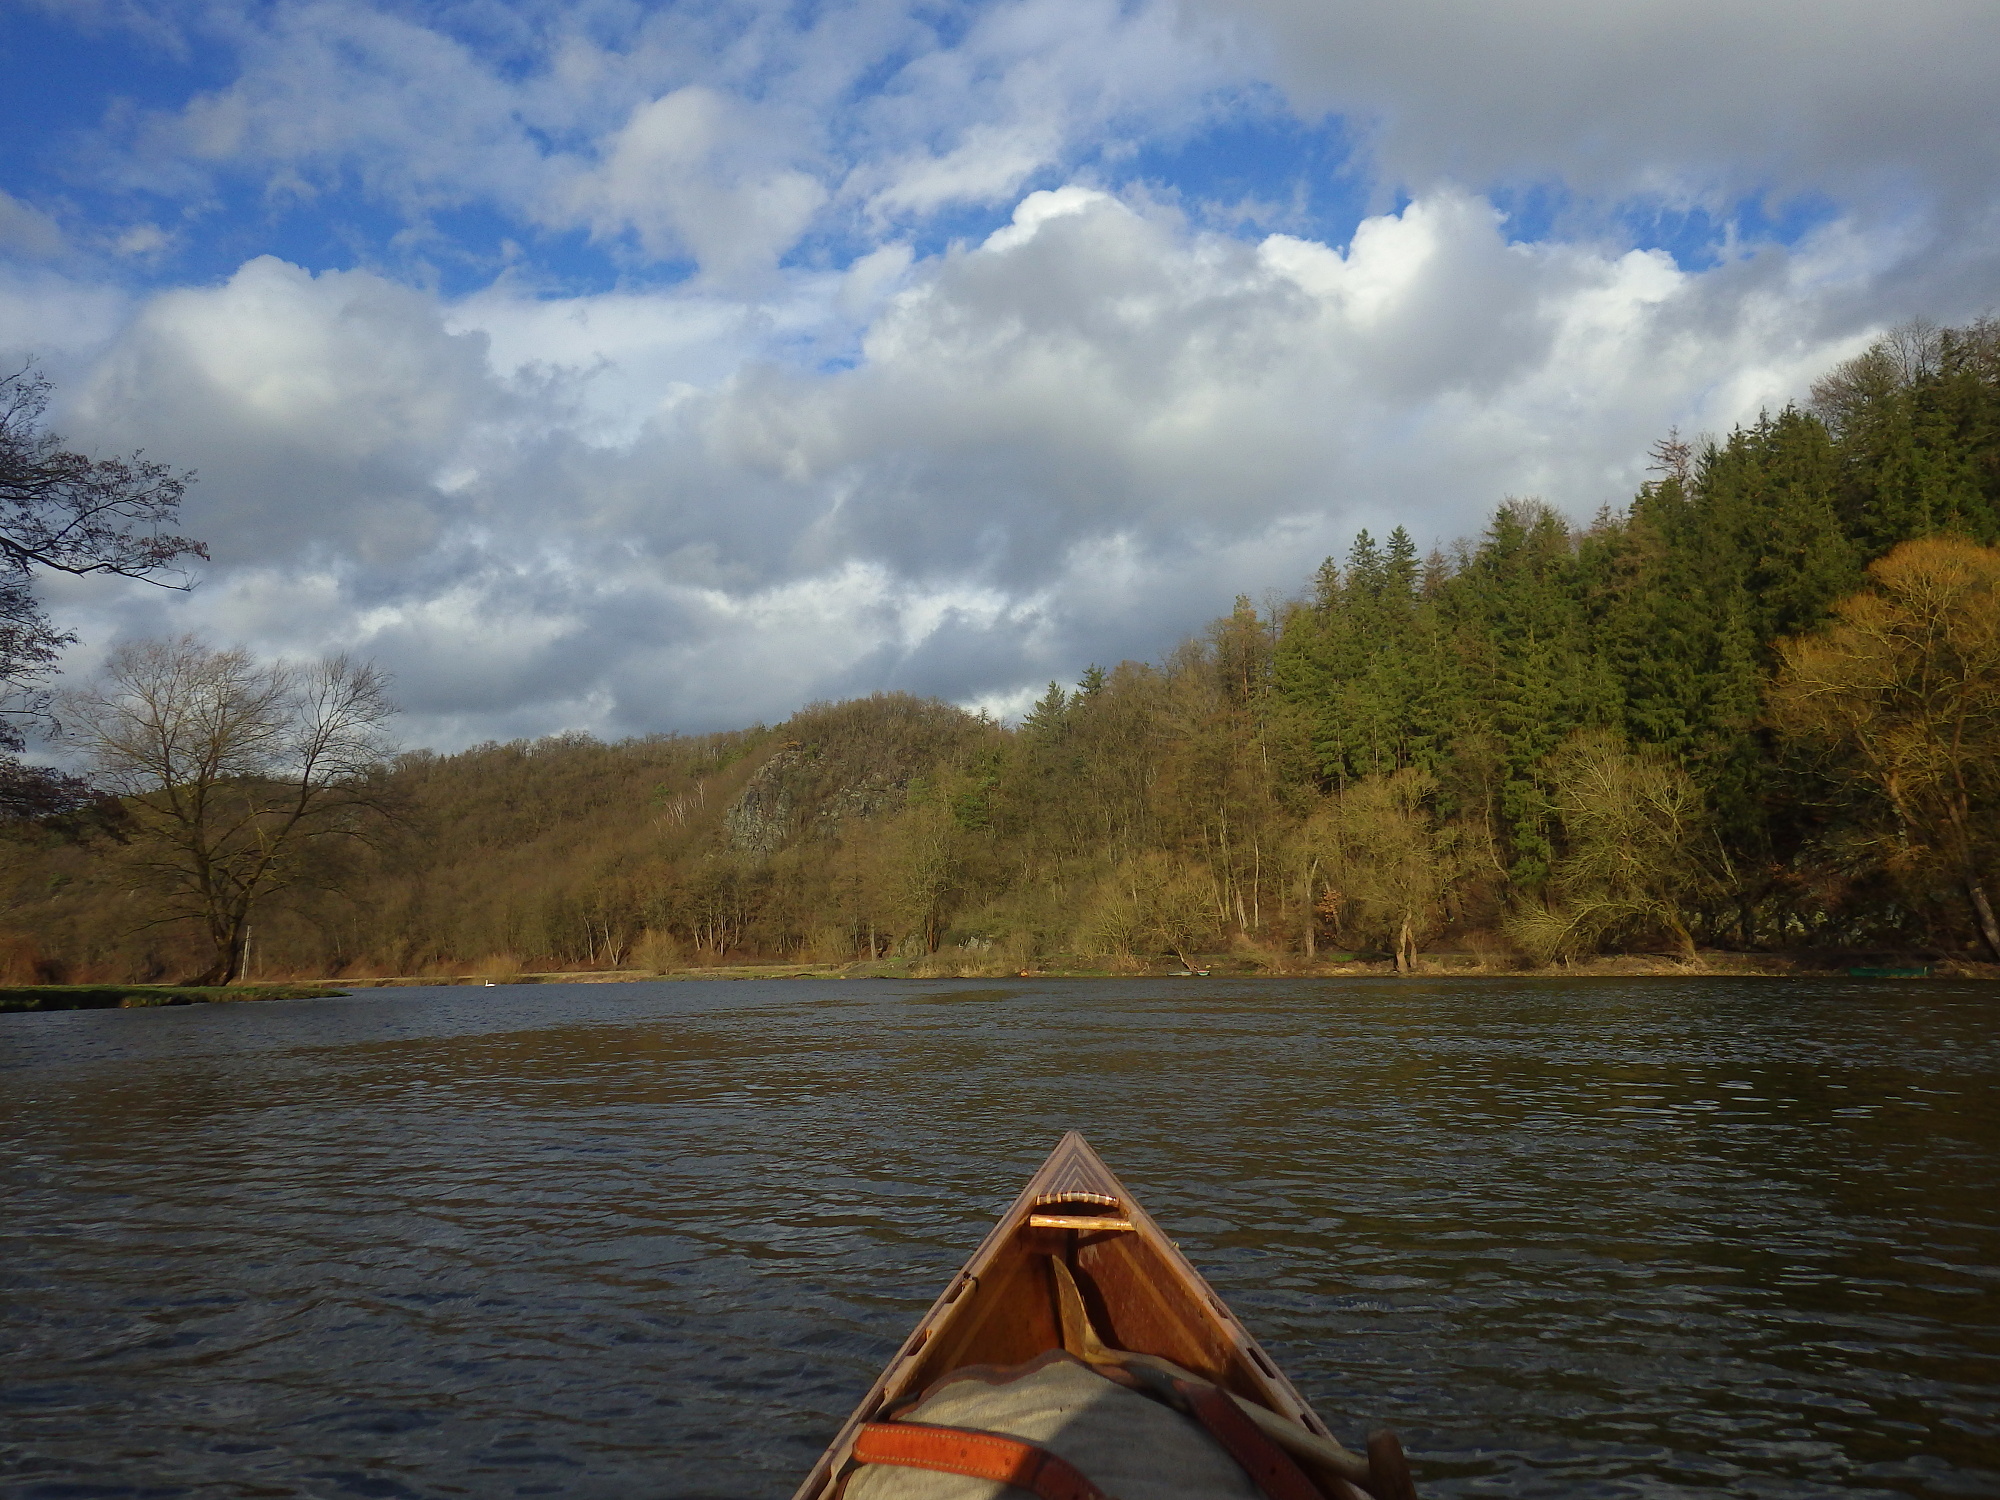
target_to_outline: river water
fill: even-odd
[[[2000,1495],[2000,987],[1953,982],[1477,981],[716,982],[381,991],[319,1001],[0,1016],[0,1494],[16,1500],[199,1496],[784,1498],[936,1292],[1065,1128],[1080,1127],[1345,1438],[1385,1423],[1401,1431],[1427,1496]]]

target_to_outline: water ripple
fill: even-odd
[[[1343,1434],[1396,1424],[1436,1496],[2000,1495],[2000,995],[1981,985],[1630,982],[736,983],[405,991],[287,1004],[13,1016],[1,1021],[0,1494],[18,1500],[188,1496],[784,1497],[943,1281],[1064,1127],[1083,1128]]]

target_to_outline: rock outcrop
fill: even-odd
[[[754,773],[734,803],[724,812],[723,825],[732,851],[766,857],[778,851],[791,835],[796,799],[787,775],[804,760],[804,748],[796,743],[788,743]]]

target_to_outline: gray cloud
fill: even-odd
[[[70,407],[72,421],[111,448],[143,447],[202,473],[199,508],[215,559],[225,565],[294,558],[322,546],[388,570],[435,547],[443,529],[470,509],[452,489],[452,469],[477,446],[482,427],[504,416],[508,401],[488,375],[483,335],[446,333],[430,298],[366,273],[311,274],[266,256],[247,264],[221,288],[176,290],[150,300],[95,370]]]
[[[0,252],[31,260],[54,259],[68,248],[60,227],[50,215],[0,189]]]
[[[1991,205],[2000,174],[2000,132],[1995,131],[1996,58],[2000,58],[2000,10],[1982,0],[1917,0],[1889,7],[1870,0],[1787,0],[1750,6],[1721,0],[1639,0],[1610,6],[1575,0],[1530,0],[1502,6],[1457,0],[1415,0],[1390,7],[1358,0],[1192,0],[1196,8],[1247,21],[1267,38],[1266,65],[1304,108],[1339,112],[1364,129],[1387,176],[1422,188],[1436,182],[1549,182],[1614,199],[1640,194],[1715,204],[1749,191],[1820,192],[1896,212],[1927,199],[1953,217]]]

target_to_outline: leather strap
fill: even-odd
[[[855,1462],[887,1464],[963,1475],[998,1482],[1029,1491],[1044,1500],[1113,1500],[1063,1458],[1034,1444],[1008,1436],[960,1428],[902,1421],[864,1424],[851,1449]],[[1324,1500],[1324,1493],[1283,1450],[1266,1438],[1218,1387],[1174,1378],[1171,1384],[1191,1415],[1227,1450],[1269,1500]]]
[[[1078,1470],[1056,1454],[1034,1444],[1003,1435],[951,1427],[909,1422],[866,1423],[857,1434],[851,1453],[856,1462],[894,1465],[957,1474],[1001,1483],[1029,1491],[1044,1500],[1113,1500]]]
[[[1269,1500],[1324,1500],[1324,1494],[1285,1452],[1259,1431],[1224,1392],[1212,1385],[1174,1379],[1173,1386],[1197,1421],[1227,1450]]]

